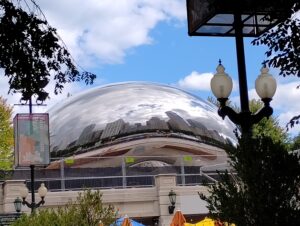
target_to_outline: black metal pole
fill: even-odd
[[[32,114],[32,96],[30,96],[29,103],[29,113]]]
[[[30,165],[31,175],[31,197],[32,195],[31,204],[31,213],[34,213],[36,205],[35,204],[35,197],[34,182],[35,182],[34,179],[34,167],[35,167],[34,165]]]
[[[241,13],[237,10],[234,14],[234,26],[235,32],[236,50],[237,58],[238,74],[239,82],[240,98],[241,112],[243,119],[241,123],[241,128],[243,133],[251,133],[251,126],[250,117],[251,113],[249,109],[249,104],[248,93],[247,82],[246,73],[245,56],[243,38],[243,26],[241,17]]]

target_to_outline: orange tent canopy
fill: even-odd
[[[186,221],[184,216],[181,211],[177,210],[174,216],[170,225],[171,226],[184,226]]]
[[[128,217],[124,217],[124,219],[121,226],[132,226],[132,225]]]

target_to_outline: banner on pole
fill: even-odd
[[[40,113],[36,114],[17,114],[14,119],[14,128],[15,150],[15,167],[26,167],[31,165],[42,166],[47,166],[50,162],[50,155],[49,132],[49,117],[47,113]]]

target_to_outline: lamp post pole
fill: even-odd
[[[273,111],[270,106],[270,102],[275,94],[276,88],[276,80],[268,73],[268,69],[265,64],[255,82],[255,88],[258,95],[264,103],[264,107],[255,113],[250,112],[249,105],[246,70],[244,47],[243,37],[256,37],[266,31],[280,22],[280,18],[290,9],[286,6],[275,6],[271,3],[265,4],[253,1],[229,0],[220,1],[202,0],[186,0],[187,4],[188,28],[189,35],[194,36],[212,36],[235,37],[240,98],[241,111],[238,113],[225,104],[232,90],[232,82],[228,75],[224,72],[225,69],[221,63],[217,68],[217,72],[211,80],[211,87],[213,92],[220,104],[218,113],[223,119],[227,116],[230,120],[241,128],[242,135],[251,136],[252,130],[252,125],[258,123],[262,118],[271,116]],[[279,16],[278,20],[263,20],[273,13]]]
[[[30,187],[31,197],[31,203],[30,203],[25,200],[28,194],[28,190],[26,187],[25,190],[21,192],[23,193],[21,195],[23,200],[21,204],[25,205],[31,209],[31,213],[33,214],[34,213],[36,208],[37,208],[45,203],[44,198],[47,192],[47,188],[45,187],[43,183],[42,184],[38,191],[41,197],[41,201],[37,203],[35,203],[35,174],[34,169],[35,171],[35,165],[31,164],[30,167],[31,183]],[[32,119],[32,105],[33,107],[32,100],[32,94],[29,99],[29,105],[28,103],[29,108],[29,112],[30,122]],[[33,133],[32,123],[31,121],[30,128],[30,133]]]
[[[242,31],[243,27],[241,19],[241,14],[237,12],[234,15],[234,23],[235,35],[236,49],[237,59],[238,73],[239,81],[240,97],[241,111],[244,112],[249,112],[248,87],[247,89],[247,86],[246,68],[245,61],[245,54],[244,49],[243,36]]]
[[[238,9],[237,9],[234,14],[234,23],[235,35],[236,49],[237,61],[238,71],[239,85],[240,97],[241,115],[247,120],[242,120],[240,125],[242,130],[242,135],[251,134],[251,127],[252,127],[248,119],[246,118],[250,119],[251,111],[250,113],[249,106],[248,92],[247,81],[246,73],[245,54],[244,50],[243,33],[243,26],[241,18],[241,14]]]
[[[252,137],[252,126],[260,121],[263,117],[268,117],[272,115],[273,110],[270,106],[270,102],[276,90],[276,81],[268,72],[268,70],[265,65],[261,70],[261,75],[256,79],[255,84],[256,91],[264,103],[264,107],[254,114],[250,113],[249,104],[246,71],[243,37],[243,24],[241,14],[238,8],[235,10],[234,17],[233,28],[235,32],[236,49],[240,95],[240,101],[241,111],[238,113],[228,106],[225,105],[232,90],[232,79],[225,73],[225,69],[220,61],[217,71],[211,81],[211,87],[214,94],[220,103],[220,107],[218,113],[223,119],[227,116],[234,123],[240,126],[242,132],[242,136],[247,137]]]
[[[35,201],[35,197],[34,182],[35,182],[34,179],[34,167],[35,167],[34,165],[30,165],[31,175],[31,213],[34,213],[35,211],[36,206]]]
[[[31,177],[31,208],[32,206],[31,211],[31,213],[34,213],[36,207],[35,206],[35,199],[34,182],[35,182],[34,177],[34,170],[35,166],[34,165],[30,165]],[[29,113],[31,117],[32,115],[32,96],[30,96],[29,101]]]

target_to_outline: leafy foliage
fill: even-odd
[[[273,116],[272,116],[268,118],[263,118],[258,124],[254,124],[253,127],[253,133],[254,137],[265,136],[270,137],[273,141],[274,142],[280,142],[286,145],[289,141],[287,132],[283,129],[285,128],[280,127],[279,122],[277,118]],[[251,112],[256,112],[263,107],[263,103],[259,100],[252,99],[249,104]]]
[[[280,75],[287,76],[295,76],[300,77],[300,19],[296,15],[297,11],[299,16],[300,4],[299,0],[263,0],[263,1],[275,6],[281,9],[283,5],[291,10],[287,12],[289,16],[274,28],[266,32],[252,42],[253,45],[266,45],[268,49],[265,54],[266,54],[267,58],[265,61],[270,67],[274,67],[280,69]],[[300,119],[300,115],[298,115],[293,117],[287,125],[287,129],[292,128],[295,124],[299,124]],[[270,18],[265,19],[280,19],[275,14]]]
[[[300,132],[298,135],[294,137],[292,141],[291,148],[292,152],[294,150],[300,150]]]
[[[109,205],[105,207],[102,202],[102,195],[99,191],[95,191],[87,190],[82,193],[80,192],[76,202],[67,204],[65,207],[60,207],[56,210],[52,209],[45,209],[39,210],[36,214],[28,215],[24,214],[22,217],[12,224],[12,226],[56,226],[99,226],[100,219],[104,225],[112,225],[116,218],[116,212],[113,206]]]
[[[60,41],[55,29],[49,25],[45,19],[40,19],[32,12],[28,12],[22,9],[21,4],[16,5],[9,0],[0,0],[0,68],[4,69],[5,74],[9,79],[10,92],[14,93],[18,92],[22,94],[22,100],[26,101],[30,100],[31,96],[36,96],[38,102],[43,102],[49,95],[44,89],[49,83],[51,75],[55,82],[55,94],[61,92],[65,83],[84,80],[86,84],[92,84],[96,76],[93,74],[85,71],[80,73],[74,65],[69,52]],[[35,1],[31,0],[35,5]]]
[[[262,136],[252,139],[248,137],[240,139],[238,147],[227,151],[231,161],[231,165],[237,176],[232,177],[227,171],[225,174],[220,174],[221,181],[209,187],[210,195],[201,197],[208,202],[208,209],[213,218],[219,219],[223,221],[234,223],[238,226],[253,226],[272,225],[276,226],[289,225],[293,226],[300,225],[300,195],[299,191],[300,181],[300,170],[299,157],[288,153],[285,146],[279,142],[274,142],[270,137]]]
[[[13,129],[11,121],[12,109],[0,95],[0,170],[8,170],[12,169],[13,161]]]
[[[280,23],[274,28],[264,33],[259,37],[252,42],[253,45],[265,45],[269,48],[266,53],[267,58],[265,62],[271,67],[280,68],[280,75],[286,76],[289,75],[294,75],[300,77],[300,20],[294,14],[300,9],[300,5],[299,1],[291,1],[295,3],[290,12],[290,17],[289,17]],[[276,2],[275,0],[271,2]]]

